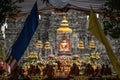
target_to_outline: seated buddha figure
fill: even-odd
[[[59,51],[70,51],[70,47],[69,42],[65,39],[63,39],[60,44],[59,47]]]

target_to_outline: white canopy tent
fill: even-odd
[[[37,1],[39,12],[43,12],[56,9],[61,9],[66,7],[66,8],[70,10],[70,9],[79,10],[85,11],[89,11],[90,7],[91,6],[93,6],[91,7],[95,10],[93,11],[100,12],[100,8],[102,8],[106,1],[107,0],[47,0],[50,2],[48,3],[43,3],[42,0],[37,0]],[[23,11],[20,13],[29,13],[31,9],[32,8],[34,3],[35,3],[36,0],[24,0],[24,2],[16,4],[21,7],[21,11]]]

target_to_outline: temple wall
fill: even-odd
[[[78,48],[77,46],[78,46],[80,40],[83,40],[85,44],[85,48],[82,52],[82,54],[88,54],[90,53],[90,49],[88,48],[89,44],[89,42],[91,39],[95,40],[96,46],[95,51],[99,52],[104,55],[106,55],[103,53],[106,53],[104,46],[97,40],[96,39],[96,38],[91,35],[87,29],[88,27],[87,23],[88,25],[87,15],[83,12],[79,12],[75,11],[71,10],[73,11],[67,12],[67,18],[69,25],[69,27],[73,29],[73,33],[69,34],[67,34],[68,39],[70,40],[70,44],[72,48],[71,51],[72,54],[81,54],[81,52]],[[24,57],[28,56],[30,52],[34,52],[38,53],[39,51],[40,50],[36,48],[37,41],[40,40],[43,42],[43,46],[45,41],[49,41],[52,47],[52,54],[53,52],[56,56],[58,53],[57,46],[60,39],[62,35],[56,33],[56,29],[59,27],[62,20],[62,16],[55,13],[46,13],[41,15],[41,19],[39,20],[39,24],[37,30],[34,35],[30,42],[30,43],[26,51],[25,52]],[[11,47],[17,38],[23,27],[23,25],[27,16],[22,16],[24,17],[17,18],[16,20],[12,19],[8,19],[7,24],[8,22],[8,27],[5,32],[6,33],[6,37],[4,40],[1,33],[0,34],[0,42],[4,44],[4,49],[7,56],[9,52],[11,48]],[[110,43],[111,42],[112,47],[117,54],[120,53],[120,47],[119,47],[114,43],[118,43],[118,40],[111,40],[110,36],[109,39]],[[45,54],[45,49],[42,49],[43,55]]]

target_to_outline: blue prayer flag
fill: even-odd
[[[24,26],[18,38],[14,44],[13,44],[9,58],[5,61],[8,63],[9,63],[9,64],[11,68],[11,69],[16,66],[17,63],[20,59],[24,53],[27,48],[27,46],[28,46],[31,39],[34,34],[35,30],[36,31],[38,24],[38,18],[39,20],[38,14],[37,1],[36,1],[30,13],[26,19],[25,24],[24,22]]]

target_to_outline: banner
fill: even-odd
[[[28,46],[31,39],[34,34],[35,30],[36,31],[38,24],[38,17],[39,19],[38,14],[37,3],[36,1],[30,13],[26,19],[25,24],[24,22],[24,26],[18,38],[12,47],[10,55],[6,61],[10,66],[12,70],[13,69],[16,67],[16,66],[18,62],[24,53],[27,48],[27,46]]]
[[[91,9],[90,13],[89,22],[89,26],[88,30],[101,42],[102,42],[106,49],[108,57],[109,57],[110,61],[113,66],[114,69],[119,77],[120,79],[120,63],[119,63],[117,58],[114,53],[106,37],[103,30],[102,29],[102,28],[93,10]]]

